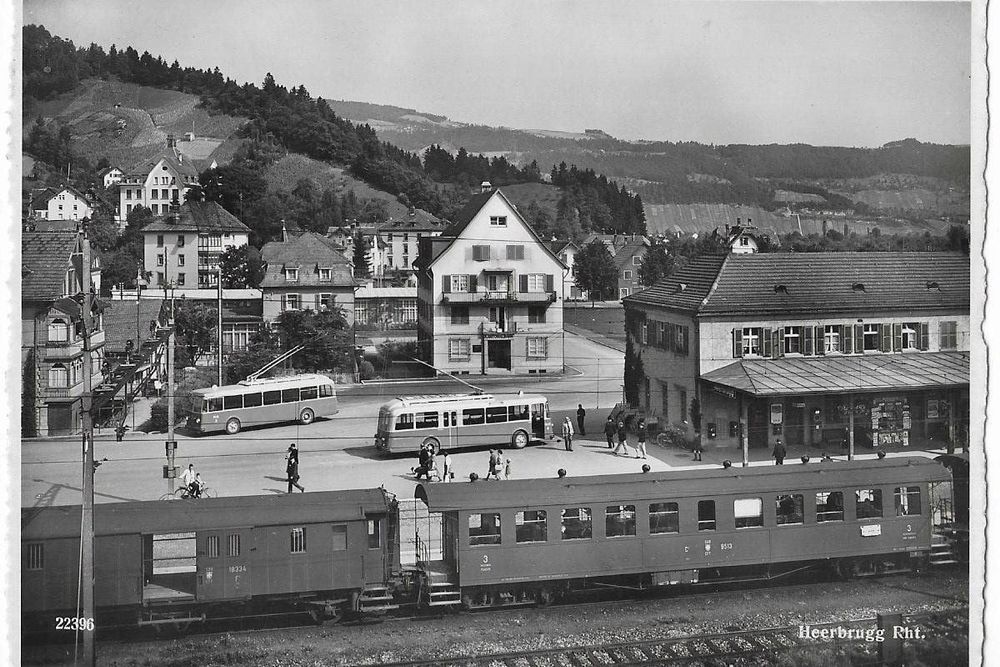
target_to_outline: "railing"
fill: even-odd
[[[473,292],[450,292],[442,293],[441,298],[442,302],[455,304],[489,302],[516,302],[532,304],[548,304],[556,301],[557,297],[556,292],[529,292],[495,291],[486,290]]]
[[[509,321],[505,323],[497,322],[484,322],[480,324],[480,331],[481,335],[489,337],[509,337],[514,335],[517,331],[517,323],[514,321]]]

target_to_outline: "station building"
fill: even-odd
[[[655,285],[624,299],[627,333],[633,357],[625,362],[635,369],[639,407],[659,423],[681,424],[691,435],[699,431],[704,447],[771,447],[779,437],[787,445],[806,445],[837,454],[844,447],[940,447],[968,442],[970,364],[970,258],[960,253],[905,252],[841,253],[734,253],[698,257]]]

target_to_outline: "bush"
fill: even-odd
[[[177,383],[175,398],[175,420],[182,421],[190,414],[200,409],[199,403],[200,399],[193,394],[194,390],[212,386],[217,380],[215,369],[198,368],[195,372],[185,375],[184,379]],[[156,401],[151,408],[150,426],[156,431],[163,432],[168,430],[168,398],[164,395]]]
[[[361,380],[369,380],[375,378],[375,368],[373,364],[366,360],[362,360],[359,365],[359,375]]]
[[[689,434],[689,430],[687,424],[681,423],[673,423],[665,426],[661,431],[665,445],[688,449],[693,449],[696,443],[696,437]]]

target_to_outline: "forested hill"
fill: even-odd
[[[409,152],[380,139],[368,123],[353,123],[336,114],[323,98],[313,96],[302,86],[286,88],[267,73],[261,86],[236,83],[217,69],[203,70],[167,62],[146,52],[139,54],[133,47],[104,49],[94,43],[84,49],[49,33],[44,27],[31,25],[23,28],[23,94],[27,128],[34,102],[75,90],[84,79],[111,79],[198,95],[208,111],[249,119],[239,130],[244,137],[274,145],[332,164],[347,166],[355,176],[411,205],[447,219],[462,206],[471,189],[485,179],[496,185],[542,181],[542,171],[536,162],[517,167],[502,156],[489,159],[467,153],[437,155],[432,169],[427,169],[417,153]],[[609,182],[591,170],[574,170],[562,187],[567,210],[591,228],[624,233],[645,232],[641,201],[622,187]],[[584,217],[586,208],[600,212],[599,218]],[[64,152],[51,156],[55,162],[70,157]],[[60,129],[48,128],[47,134],[58,138]],[[602,215],[605,210],[615,213],[623,210],[624,215]]]

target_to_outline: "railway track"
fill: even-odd
[[[856,635],[843,639],[836,638],[836,630],[853,631],[862,634],[876,629],[876,617],[810,625],[811,630],[833,630],[834,636],[828,639],[802,637],[800,626],[792,626],[708,634],[678,638],[632,641],[598,646],[580,646],[456,658],[438,657],[433,659],[378,664],[399,667],[590,667],[613,665],[713,664],[715,660],[774,654],[808,646],[866,643],[865,639]],[[950,610],[904,616],[904,623],[910,626],[919,626],[926,636],[968,634],[967,606]]]

